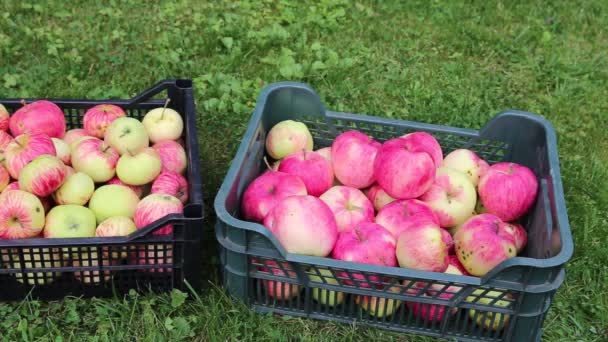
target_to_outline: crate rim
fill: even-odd
[[[228,225],[260,234],[271,241],[282,257],[287,261],[302,263],[315,264],[327,267],[334,267],[338,264],[344,264],[345,268],[361,271],[378,272],[388,275],[404,277],[452,281],[473,285],[483,285],[490,281],[496,273],[513,266],[530,266],[540,268],[548,268],[563,265],[571,258],[574,249],[569,221],[563,196],[563,192],[557,147],[557,139],[554,127],[549,121],[540,115],[518,110],[510,109],[499,112],[479,130],[444,126],[440,125],[377,117],[362,114],[328,111],[313,88],[305,83],[289,81],[272,83],[264,87],[258,96],[257,102],[244,135],[214,201],[214,207],[217,217],[224,223]],[[238,171],[246,156],[247,144],[257,129],[257,124],[261,120],[268,96],[273,92],[282,88],[296,88],[310,93],[320,105],[325,115],[329,117],[348,119],[367,120],[380,120],[387,124],[406,124],[413,127],[426,130],[441,131],[447,128],[452,132],[457,131],[472,137],[478,136],[498,118],[507,116],[524,117],[543,126],[546,134],[548,159],[551,166],[549,175],[555,194],[561,194],[560,198],[556,198],[556,214],[560,237],[562,241],[562,247],[558,254],[553,257],[545,259],[540,259],[518,256],[505,260],[488,273],[482,277],[455,275],[448,275],[441,273],[415,270],[396,267],[385,267],[340,261],[325,257],[307,256],[287,252],[273,234],[261,224],[242,220],[235,217],[226,210],[225,205],[230,188],[236,180]]]

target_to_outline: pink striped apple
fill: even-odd
[[[518,254],[523,251],[527,243],[527,232],[521,224],[504,222],[503,229],[500,234],[508,234],[512,236],[514,241],[515,246]]]
[[[173,247],[168,244],[147,244],[140,247],[137,253],[137,258],[129,258],[129,264],[146,265],[151,266],[148,268],[140,269],[141,272],[156,273],[172,273],[172,267],[174,266],[173,259]]]
[[[72,152],[71,157],[72,165],[77,172],[83,172],[92,178],[94,182],[104,182],[110,180],[116,174],[116,167],[119,157],[118,151],[105,143],[101,140],[96,138],[90,138],[79,143]]]
[[[140,229],[170,214],[183,214],[183,206],[179,199],[167,194],[150,194],[142,199],[137,206],[134,215],[134,221],[138,229]],[[170,235],[173,231],[173,225],[168,224],[155,231],[152,235]]]
[[[307,195],[308,196],[291,196],[284,199],[277,204],[268,214],[264,220],[264,224],[276,237],[288,253],[325,257],[330,254],[335,244],[338,235],[337,226],[334,216],[330,208],[322,201],[315,197]]]
[[[332,165],[337,179],[344,185],[355,188],[362,189],[368,187],[373,184],[375,180],[374,167],[374,161],[381,146],[382,145],[366,134],[356,131],[349,131],[339,135],[334,141],[331,147]]]
[[[21,190],[9,190],[0,195],[0,238],[9,239],[18,239],[35,237],[41,233],[45,223],[45,212],[41,202],[35,195]]]
[[[437,140],[430,134],[425,132],[412,132],[414,133],[405,134],[401,138],[405,140],[405,145],[408,150],[414,152],[425,152],[429,154],[433,160],[435,167],[437,168],[441,166],[443,159],[443,155],[441,147]]]
[[[300,291],[300,286],[292,283],[269,280],[263,280],[262,283],[264,289],[269,297],[279,300],[287,300],[296,297]],[[296,278],[295,272],[291,271],[291,266],[287,263],[281,263],[281,268],[277,262],[268,259],[265,263],[268,267],[264,267],[262,266],[258,267],[261,272],[270,273],[277,276],[292,278]]]
[[[53,143],[50,137],[46,134],[30,133],[25,133],[18,136],[7,146],[5,151],[6,167],[12,178],[17,179],[23,167],[40,155],[49,155],[56,156],[56,151]]]
[[[187,159],[185,151],[183,147],[178,143],[172,140],[164,140],[156,143],[152,146],[159,154],[161,161],[162,167],[162,171],[174,172],[180,174],[181,174],[186,170],[187,164]]]
[[[56,156],[66,165],[71,165],[71,151],[69,146],[62,140],[58,138],[51,138],[55,148],[56,152]]]
[[[380,211],[383,207],[395,201],[395,199],[391,197],[378,185],[374,183],[366,192],[367,196],[373,205],[376,211]]]
[[[73,169],[73,167],[65,165],[67,166],[65,166],[66,172],[66,177],[68,177],[72,175],[77,172]]]
[[[18,181],[12,181],[14,182],[10,182],[2,191],[2,193],[4,193],[10,190],[20,190]]]
[[[531,208],[535,201],[538,189],[538,181],[535,175],[528,167],[514,163],[503,162],[492,165],[479,180],[478,190],[481,201],[488,212],[494,214],[505,221],[512,221],[522,216]]]
[[[81,138],[86,136],[90,136],[85,129],[79,128],[74,128],[76,129],[71,129],[67,131],[63,138],[64,142],[70,146],[72,145],[72,143]]]
[[[401,234],[407,230],[428,224],[433,224],[438,225],[439,221],[431,208],[426,203],[413,199],[408,200],[401,200],[395,201],[383,207],[378,213],[375,219],[375,223],[379,224],[392,233],[396,240]]]
[[[126,236],[136,231],[137,227],[131,218],[124,216],[115,216],[106,219],[99,224],[96,229],[95,234],[96,237],[105,237]]]
[[[153,181],[151,189],[151,193],[155,193],[168,194],[173,196],[179,199],[183,203],[181,204],[186,204],[188,199],[188,183],[185,177],[180,174],[171,172],[163,172]]]
[[[323,157],[316,152],[312,151],[300,151],[292,154],[284,158],[279,165],[279,171],[294,175],[300,177],[306,186],[307,194],[314,196],[320,196],[332,186],[334,178],[333,170],[331,164]]]
[[[363,222],[353,227],[352,230],[340,233],[332,253],[332,258],[345,261],[383,266],[397,266],[395,255],[396,240],[391,233],[379,225],[371,222]],[[358,280],[357,282],[360,287],[371,287],[362,274],[353,274],[353,278]],[[369,276],[370,281],[377,282],[381,279],[377,276]],[[349,280],[344,280],[344,283],[352,286],[353,282]],[[339,272],[339,276],[344,277],[348,277],[345,273]]]
[[[267,153],[273,158],[278,160],[297,152],[305,150],[308,151],[313,151],[313,138],[307,126],[303,123],[290,120],[286,120],[278,123],[271,128],[266,137],[265,145]]]
[[[509,232],[505,231],[505,223],[497,216],[490,214],[480,214],[471,218],[465,222],[459,231],[455,234],[454,239],[458,259],[470,274],[476,276],[483,276],[503,261],[515,256],[517,252],[516,246],[513,237]]]
[[[434,321],[438,322],[442,321],[446,313],[446,311],[449,307],[447,306],[434,304],[414,302],[406,302],[408,309],[412,311],[414,315],[419,317],[422,321]],[[458,309],[454,308],[448,311],[451,316],[455,314]],[[422,297],[429,297],[423,294]]]
[[[143,194],[144,190],[143,186],[130,185],[123,182],[117,177],[113,177],[113,178],[109,180],[106,184],[108,185],[112,184],[125,186],[129,188],[135,192],[139,198],[141,198]]]
[[[80,143],[86,140],[91,139],[98,139],[96,138],[91,136],[85,135],[87,136],[82,136],[73,141],[69,146],[70,148],[71,153],[73,153],[73,152]]]
[[[353,227],[363,222],[372,222],[374,218],[374,208],[369,200],[359,189],[343,186],[334,186],[321,195],[319,198],[328,205],[334,214],[339,232],[351,231]]]
[[[142,148],[138,153],[132,154],[129,152],[121,155],[116,166],[116,174],[119,179],[125,183],[131,185],[144,185],[153,181],[161,172],[161,160],[158,152],[154,149],[150,147]]]
[[[483,160],[473,151],[466,149],[456,149],[448,154],[443,161],[443,166],[458,170],[462,172],[470,179],[472,184],[476,187],[478,184],[480,177],[486,172],[489,167],[488,163]]]
[[[19,185],[20,189],[30,192],[41,197],[45,197],[50,195],[62,185],[65,180],[65,173],[66,175],[65,165],[57,157],[48,155],[41,155],[33,160],[22,169],[19,175]]]
[[[65,135],[66,129],[66,124],[63,111],[55,104],[49,101],[43,100],[39,100],[26,105],[15,112],[11,117],[9,123],[10,131],[13,136],[17,136],[25,133],[36,134],[45,134],[51,137],[61,138]]]
[[[427,223],[427,224],[410,229],[400,235],[397,241],[396,254],[400,266],[404,268],[435,272],[444,272],[448,266],[448,247],[444,242],[440,227],[433,223]]]
[[[104,220],[100,223],[98,225],[95,231],[95,237],[107,237],[126,236],[138,230],[137,227],[131,218],[124,216],[114,216]],[[111,254],[113,259],[126,258],[131,254],[128,246],[122,245],[112,245],[114,246],[102,247],[103,254],[106,259]]]
[[[4,166],[0,165],[0,192],[4,191],[4,190],[8,185],[10,181],[10,176],[8,172]]]
[[[6,132],[0,130],[0,164],[4,166],[6,165],[5,156],[5,152],[6,148],[9,144],[11,142],[14,140],[12,136]]]
[[[431,207],[438,218],[441,227],[453,227],[464,223],[469,217],[473,216],[477,197],[475,188],[468,177],[463,173],[457,170],[445,167],[441,167],[437,169],[434,182],[426,193],[419,198]]]
[[[430,187],[434,179],[436,169],[433,158],[429,153],[415,149],[411,149],[410,143],[403,138],[397,138],[386,141],[379,150],[374,163],[374,172],[377,182],[388,195],[397,199],[407,199],[416,198],[425,193]]]
[[[5,132],[8,130],[9,126],[10,115],[7,109],[0,103],[0,131],[4,131]]]
[[[99,104],[87,110],[83,118],[83,127],[89,135],[102,139],[108,126],[117,118],[127,116],[123,109],[115,105],[109,104]]]
[[[306,187],[303,181],[297,176],[281,172],[273,171],[268,171],[263,174],[252,181],[243,194],[242,207],[242,211],[244,219],[261,223],[269,212],[280,202],[289,196],[300,195],[304,196],[307,195]]]
[[[331,163],[332,163],[331,152],[331,147],[326,147],[316,150],[317,154],[318,153]]]

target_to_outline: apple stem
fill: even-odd
[[[306,160],[306,149],[303,149],[303,159]]]
[[[272,168],[267,159],[265,155],[263,159],[269,171],[270,169],[272,172]]]
[[[161,117],[160,118],[161,120],[164,119],[164,114],[167,107],[170,101],[170,98],[167,98],[164,105],[163,109],[161,113]]]
[[[26,103],[25,99],[21,99],[20,103],[24,106],[26,106],[27,103]]]

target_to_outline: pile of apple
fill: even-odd
[[[12,115],[0,103],[0,239],[109,237],[127,235],[171,213],[183,213],[183,205],[188,199],[188,183],[183,175],[187,166],[186,152],[180,140],[183,130],[183,121],[179,113],[167,106],[150,110],[141,121],[127,116],[124,110],[117,106],[109,104],[97,105],[87,110],[83,118],[83,127],[66,131],[65,115],[59,106],[49,101],[41,100],[25,104]],[[96,266],[97,255],[71,254],[64,250],[33,248],[23,253],[25,267],[59,267],[70,261],[75,266]],[[116,263],[125,258],[134,263],[155,263],[154,257],[164,257],[144,249],[135,257],[122,252],[112,258]],[[15,253],[12,260],[2,260],[8,264],[20,268],[19,254]],[[172,234],[172,226],[168,225],[153,233],[157,235]],[[98,273],[84,281],[100,281]],[[37,283],[44,283],[43,273]]]
[[[515,221],[526,213],[535,201],[538,185],[537,178],[529,168],[515,163],[503,162],[490,166],[473,151],[465,149],[454,150],[444,158],[441,146],[430,133],[415,132],[380,143],[357,130],[341,133],[330,146],[313,151],[313,139],[305,124],[287,120],[274,125],[267,135],[265,152],[277,161],[247,187],[242,200],[242,214],[244,219],[261,223],[272,232],[287,252],[382,266],[397,266],[410,269],[474,276],[483,276],[504,260],[515,256],[523,250],[527,241],[526,230]],[[355,302],[375,316],[389,315],[400,305],[399,301],[356,295]],[[264,286],[269,296],[279,299],[286,299],[298,295],[299,287],[293,284],[278,284],[264,280]],[[439,298],[449,299],[459,291],[459,287],[432,286],[424,292],[419,285],[406,282],[410,292],[423,296],[434,296],[441,292]],[[411,310],[425,319],[440,320],[446,314],[444,306],[415,303],[406,303]],[[312,296],[323,304],[336,305],[342,302],[344,294],[315,289]],[[365,278],[360,273],[353,276],[359,287],[372,287],[369,281],[378,282],[380,277]],[[480,300],[471,295],[467,300],[489,303],[492,297],[504,298],[500,293],[490,293]],[[267,264],[275,275],[284,275],[288,265]],[[329,270],[320,271],[326,282],[339,284]],[[492,314],[487,314],[483,324],[496,329]],[[354,285],[347,275],[337,275],[343,285]],[[510,305],[509,300],[493,300],[495,305]],[[311,275],[311,279],[323,282],[318,275]],[[401,292],[400,287],[383,290]]]

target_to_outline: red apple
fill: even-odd
[[[150,194],[142,199],[137,205],[134,216],[134,221],[138,229],[140,229],[170,214],[183,214],[183,206],[179,199],[167,194]],[[155,231],[152,235],[170,235],[173,231],[173,225],[168,224]]]
[[[334,216],[331,210],[324,202],[313,196],[290,196],[279,202],[268,214],[264,220],[264,224],[276,237],[288,253],[325,257],[330,254],[336,242],[338,233],[337,226]]]
[[[184,204],[188,201],[188,183],[185,177],[177,173],[169,172],[163,172],[153,181],[151,189],[151,193],[155,193],[168,194],[173,196],[177,198]]]
[[[110,104],[101,104],[88,109],[83,118],[83,125],[88,134],[101,139],[104,137],[107,128],[117,117],[125,117],[126,113],[118,106]]]
[[[48,155],[41,155],[33,160],[24,167],[19,175],[19,185],[20,189],[30,192],[40,197],[44,197],[49,196],[62,185],[65,180],[66,171],[65,166],[57,157]]]
[[[10,190],[20,190],[18,181],[12,181],[14,182],[10,182],[2,191],[2,193],[4,193]]]
[[[413,152],[425,152],[429,154],[433,160],[436,168],[440,167],[443,160],[443,156],[441,147],[437,140],[430,134],[425,132],[413,132],[415,133],[410,133],[403,136],[402,137],[405,141],[406,148]]]
[[[242,211],[244,219],[261,223],[269,212],[280,202],[289,196],[298,195],[307,195],[306,187],[303,181],[297,176],[281,172],[267,171],[250,183],[243,195],[242,206]]]
[[[129,264],[146,265],[156,265],[155,268],[148,268],[140,269],[141,272],[158,273],[172,273],[172,267],[174,266],[173,257],[173,250],[171,245],[165,244],[147,244],[140,247],[138,250],[136,258],[129,258]]]
[[[432,209],[425,203],[414,199],[409,200],[400,200],[390,203],[380,210],[375,219],[375,223],[379,224],[391,232],[396,239],[405,231],[414,228],[425,225],[429,223],[437,225],[440,224]]]
[[[505,222],[503,226],[502,234],[508,234],[512,236],[518,254],[523,251],[527,243],[527,232],[521,224]]]
[[[358,189],[344,186],[334,186],[324,193],[319,198],[329,206],[335,216],[339,232],[350,231],[355,226],[363,222],[372,222],[374,218],[374,209],[368,198]]]
[[[352,230],[340,233],[337,240],[332,254],[332,258],[345,261],[383,266],[390,266],[392,267],[397,265],[395,254],[396,241],[392,234],[381,226],[371,222],[363,222],[353,227]],[[354,274],[353,278],[360,280],[366,279],[362,274]],[[358,282],[361,287],[370,287],[370,284],[366,282]],[[377,276],[369,276],[370,280],[377,282],[380,278]],[[344,283],[353,286],[352,282],[344,279]],[[339,272],[340,277],[348,277],[345,273]]]
[[[10,190],[3,193],[0,197],[0,238],[9,239],[16,239],[29,238],[37,236],[42,232],[45,222],[45,212],[41,202],[35,195],[21,190]]]
[[[512,221],[524,215],[531,207],[535,201],[538,189],[538,181],[534,173],[527,167],[515,163],[503,162],[492,165],[483,175],[479,181],[478,190],[481,201],[488,212],[494,214],[505,221]]]
[[[265,290],[269,297],[279,300],[286,300],[295,297],[299,294],[300,288],[297,284],[268,280],[263,280],[262,283]],[[265,263],[270,268],[262,266],[258,267],[261,272],[270,273],[276,276],[280,276],[292,278],[296,278],[296,274],[291,269],[289,263],[281,263],[281,267],[278,267],[278,263],[268,259]]]
[[[332,165],[337,179],[344,185],[351,187],[360,189],[368,187],[375,182],[374,169],[374,161],[381,146],[382,145],[366,134],[356,131],[349,131],[339,135],[334,141],[331,148]]]
[[[516,255],[517,251],[514,239],[510,233],[505,231],[505,223],[497,216],[490,214],[480,214],[469,219],[454,236],[456,251],[459,260],[465,268],[471,275],[478,276],[483,276],[497,265],[504,261]]]
[[[187,159],[185,151],[183,147],[178,143],[172,140],[165,140],[155,143],[152,147],[159,153],[160,157],[162,166],[162,171],[166,171],[181,174],[186,170],[187,164]]]
[[[13,179],[18,179],[19,175],[24,166],[40,155],[49,155],[56,156],[56,151],[53,143],[50,137],[46,134],[30,133],[25,133],[18,136],[7,146],[5,151],[6,167]]]
[[[45,134],[51,137],[62,138],[66,131],[66,124],[63,111],[56,105],[49,101],[43,100],[39,100],[26,105],[15,112],[11,117],[9,123],[10,131],[13,136],[17,136],[25,133],[36,134]]]
[[[403,138],[397,138],[386,141],[380,149],[374,163],[374,172],[378,183],[386,192],[390,196],[397,199],[407,199],[416,198],[425,193],[430,187],[434,179],[436,167],[433,160],[432,156],[426,152],[415,149],[411,150],[409,142]]]
[[[332,185],[334,177],[332,166],[327,160],[316,152],[312,151],[300,151],[292,154],[283,159],[279,166],[279,171],[294,175],[300,177],[304,183],[308,194],[317,197],[329,189]]]
[[[448,247],[444,242],[440,227],[433,223],[427,223],[427,224],[410,229],[400,235],[397,241],[396,254],[400,267],[435,272],[444,272],[448,266]]]

